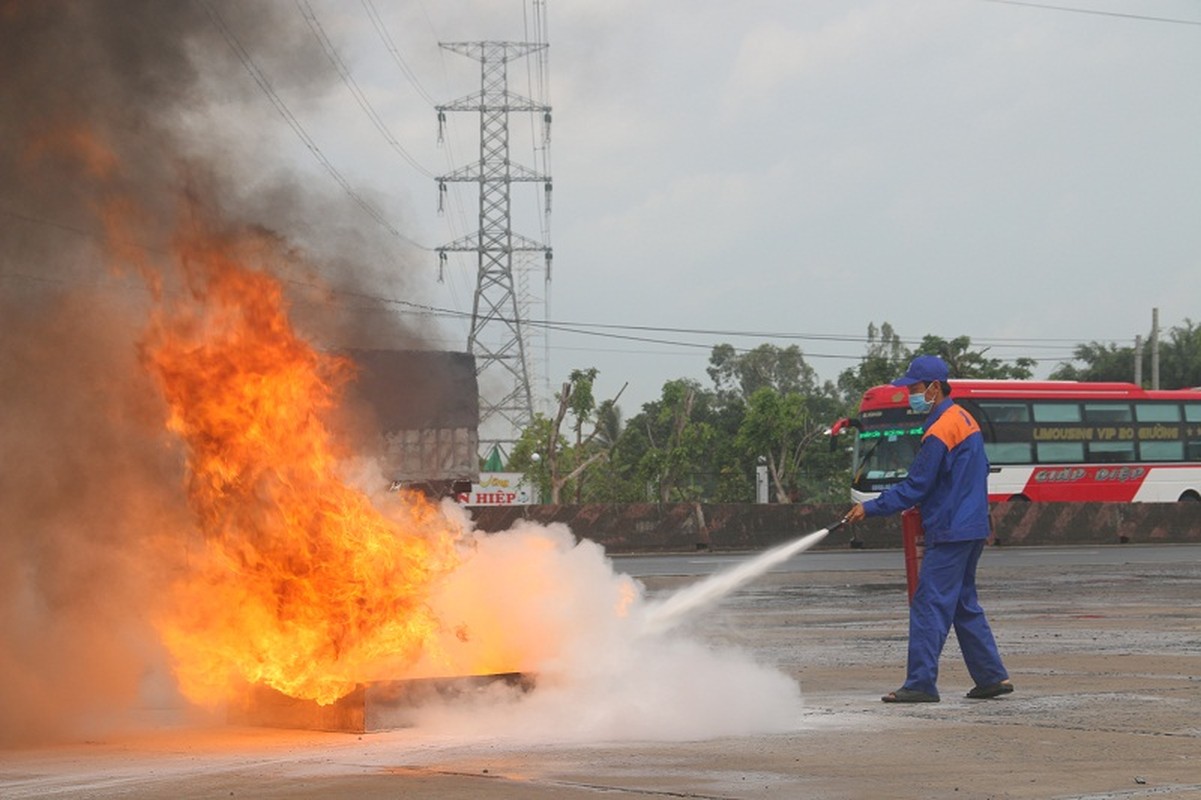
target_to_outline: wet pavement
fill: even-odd
[[[971,686],[952,634],[942,661],[942,703],[902,706],[879,703],[879,695],[900,685],[905,659],[905,576],[896,568],[821,569],[822,553],[803,556],[804,566],[770,572],[692,622],[692,636],[741,649],[799,681],[805,704],[793,730],[688,741],[522,741],[520,736],[456,737],[410,729],[359,735],[223,727],[173,728],[135,735],[108,735],[56,746],[0,751],[0,798],[182,798],[479,798],[695,797],[700,798],[1122,798],[1201,798],[1201,565],[1196,548],[1164,546],[1138,558],[1041,559],[1029,548],[1023,557],[986,554],[980,570],[981,597],[1018,691],[1001,699],[973,702],[962,695]],[[651,593],[667,592],[696,578],[648,573],[642,579]]]

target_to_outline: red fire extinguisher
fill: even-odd
[[[909,601],[911,602],[917,587],[921,564],[924,551],[924,531],[919,510],[915,507],[906,510],[901,513],[904,556]]]

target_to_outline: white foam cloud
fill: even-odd
[[[492,662],[498,672],[508,663],[535,676],[536,687],[528,694],[500,685],[469,700],[424,707],[413,718],[421,731],[532,741],[686,740],[796,729],[801,719],[800,689],[794,680],[743,651],[714,645],[682,632],[648,633],[642,617],[648,605],[642,585],[615,570],[601,547],[587,540],[578,542],[563,525],[543,527],[527,523],[501,534],[475,535],[473,553],[432,602],[451,630],[465,631],[464,639],[446,643],[443,665],[474,658],[484,651],[516,659]]]

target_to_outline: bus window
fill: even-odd
[[[1127,422],[1132,421],[1131,406],[1127,403],[1086,403],[1084,405],[1084,417],[1085,421],[1106,423],[1113,422]]]
[[[1104,462],[1127,462],[1134,461],[1135,451],[1134,442],[1091,442],[1088,446],[1088,461],[1093,463]]]
[[[1035,422],[1081,422],[1079,405],[1075,403],[1035,402],[1033,406],[1033,417]]]
[[[1192,461],[1201,461],[1201,438],[1191,434],[1185,443],[1185,460]],[[1187,422],[1201,422],[1201,403],[1186,402],[1184,405],[1184,417]]]
[[[987,442],[983,445],[989,463],[998,465],[1007,464],[1029,464],[1032,459],[1032,448],[1030,442],[1011,443]]]
[[[1025,402],[1014,402],[980,401],[975,404],[984,418],[981,422],[990,422],[994,424],[1005,423],[1022,423],[1029,422],[1029,408]]]
[[[1145,441],[1139,443],[1139,452],[1142,461],[1184,461],[1184,441],[1167,441],[1159,442]]]
[[[1180,422],[1180,407],[1174,403],[1136,403],[1135,408],[1136,417],[1139,422]]]
[[[1053,463],[1057,462],[1072,463],[1079,463],[1084,461],[1084,443],[1038,442],[1036,446],[1037,460],[1042,463]]]

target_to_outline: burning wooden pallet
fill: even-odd
[[[242,700],[229,705],[228,719],[231,724],[357,733],[375,732],[411,726],[416,710],[428,704],[461,702],[504,686],[523,692],[533,689],[533,677],[524,673],[513,673],[390,681],[361,685],[349,694],[330,705],[319,705],[316,701],[294,698],[265,686],[252,686]]]

